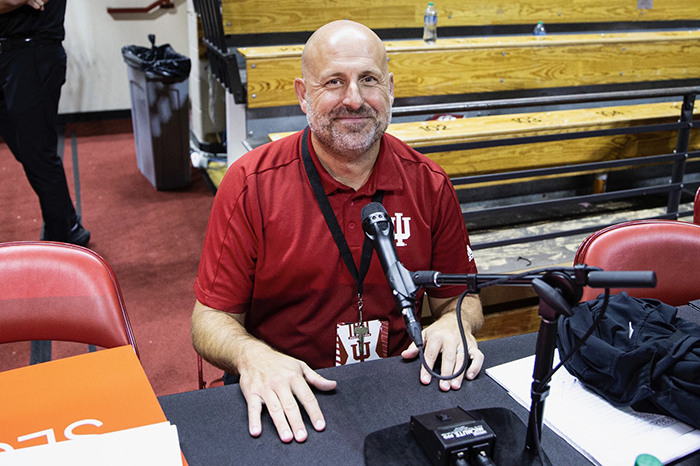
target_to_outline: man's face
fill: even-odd
[[[318,141],[337,154],[354,155],[363,154],[375,144],[386,130],[391,119],[391,105],[393,101],[393,76],[388,72],[383,53],[376,49],[376,44],[366,41],[351,41],[346,38],[329,44],[322,53],[315,53],[311,59],[304,78],[305,90],[305,98],[302,104],[311,130]]]

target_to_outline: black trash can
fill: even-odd
[[[191,67],[190,59],[175,52],[169,44],[155,47],[155,35],[149,35],[151,48],[132,45],[123,47],[122,54],[127,65],[130,88],[132,117],[138,168],[157,190],[163,190],[179,188],[189,185],[191,178],[191,169],[189,142],[189,96],[188,79]]]

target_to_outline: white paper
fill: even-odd
[[[595,464],[606,466],[633,465],[637,455],[644,453],[651,454],[666,464],[700,449],[700,431],[670,417],[636,412],[627,407],[621,408],[616,407],[586,388],[563,367],[557,371],[550,383],[550,392],[544,403],[544,423]],[[529,410],[531,402],[530,393],[535,356],[531,356],[485,370],[487,374],[506,389],[515,400]],[[558,355],[554,361],[558,365]]]
[[[48,465],[55,466],[128,466],[183,466],[176,426],[166,422],[156,424],[103,434],[82,436],[76,439],[14,450],[0,453],[0,466]]]

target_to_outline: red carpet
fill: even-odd
[[[138,170],[130,119],[68,126],[68,131],[76,131],[78,138],[83,224],[93,234],[89,247],[105,258],[115,271],[123,293],[141,356],[141,361],[157,395],[193,390],[197,387],[196,358],[189,339],[189,323],[194,300],[193,286],[209,213],[214,198],[198,171],[193,171],[192,182],[188,188],[172,191],[157,191]],[[42,222],[37,198],[26,180],[21,166],[14,158],[5,144],[0,142],[0,242],[39,239]],[[22,366],[29,362],[29,343],[0,345],[0,371]],[[56,342],[53,346],[53,359],[86,351],[83,346]],[[66,138],[64,156],[66,173],[73,194],[73,182],[70,138]],[[207,367],[208,381],[220,375],[220,371]]]

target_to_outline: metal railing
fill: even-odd
[[[671,164],[671,172],[663,184],[652,186],[623,189],[597,194],[586,194],[561,198],[481,208],[463,212],[465,222],[490,213],[500,214],[540,210],[547,208],[572,206],[583,202],[594,204],[651,195],[666,194],[668,199],[665,214],[653,218],[677,219],[693,212],[679,212],[687,160],[700,159],[700,151],[688,151],[691,129],[700,126],[700,122],[692,120],[695,99],[700,90],[700,86],[687,86],[627,91],[585,93],[557,96],[491,100],[457,103],[446,105],[426,105],[398,108],[393,111],[395,115],[414,115],[439,111],[451,112],[529,107],[544,107],[554,105],[663,98],[676,96],[684,98],[677,122],[541,135],[417,147],[416,150],[424,154],[464,151],[471,149],[504,147],[515,145],[629,134],[638,134],[665,131],[678,131],[675,153],[569,165],[563,159],[561,166],[458,177],[450,179],[458,187],[487,183],[507,182],[549,176],[562,176],[585,172],[598,172],[615,169],[638,167],[653,164]],[[583,228],[565,229],[537,235],[473,244],[475,250],[593,232],[610,225],[601,224]]]
[[[201,19],[204,36],[203,40],[209,52],[209,63],[213,74],[224,88],[232,94],[236,103],[245,103],[246,99],[245,89],[242,83],[235,52],[230,52],[227,43],[223,28],[223,22],[220,2],[208,0],[193,0],[195,11]]]

